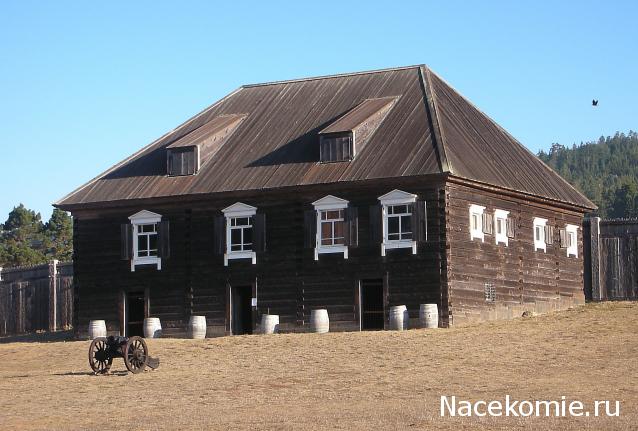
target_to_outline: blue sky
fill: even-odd
[[[0,171],[0,220],[4,220],[11,208],[21,202],[48,217],[53,207],[49,204],[174,127],[242,84],[425,63],[535,152],[557,142],[569,145],[638,127],[638,1],[495,2],[418,1],[414,2],[224,2],[62,2],[3,1],[0,5],[0,144],[3,162]],[[597,109],[591,106],[592,97],[601,100]]]

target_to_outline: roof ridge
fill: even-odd
[[[419,68],[419,74],[421,79],[422,89],[424,96],[427,112],[431,122],[432,133],[435,143],[435,148],[439,156],[439,161],[442,172],[448,172],[452,173],[452,168],[447,157],[446,150],[445,139],[438,117],[438,109],[434,90],[429,77],[430,69],[425,65],[421,65]]]
[[[420,64],[417,65],[394,67],[370,70],[366,71],[352,72],[324,75],[313,77],[299,78],[295,79],[272,81],[263,83],[247,84],[241,86],[240,88],[248,88],[282,84],[302,82],[326,79],[336,78],[369,74],[379,73],[412,69],[419,68],[426,65]]]
[[[541,164],[549,172],[560,179],[565,184],[584,198],[595,207],[595,204],[581,192],[577,189],[564,178],[550,167],[538,157],[528,148],[512,135],[497,122],[473,103],[447,81],[435,72],[428,68],[429,71],[433,74],[460,97],[487,119],[516,144],[524,150]]]

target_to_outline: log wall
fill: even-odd
[[[443,182],[404,178],[399,181],[379,181],[372,183],[299,188],[255,194],[227,194],[177,205],[153,204],[74,212],[74,232],[76,292],[76,326],[83,335],[90,319],[106,319],[109,332],[120,333],[123,311],[122,303],[123,291],[146,291],[148,298],[147,315],[161,318],[164,335],[184,336],[189,315],[206,315],[209,336],[229,334],[228,286],[251,286],[258,305],[252,311],[255,326],[263,313],[279,314],[282,331],[304,331],[308,328],[310,311],[315,308],[328,308],[332,330],[359,330],[358,285],[360,279],[382,278],[387,282],[387,306],[407,304],[412,319],[416,322],[420,303],[431,302],[442,304],[440,284],[445,272],[441,257],[445,252],[444,193]],[[389,250],[386,257],[380,256],[380,244],[371,242],[369,232],[369,206],[379,203],[376,198],[396,188],[412,193],[427,202],[428,241],[419,245],[417,255],[412,255],[410,250]],[[312,250],[304,248],[304,211],[313,208],[310,203],[329,194],[348,200],[359,209],[359,246],[350,250],[348,259],[344,260],[341,254],[322,254],[315,262]],[[215,254],[213,220],[226,207],[239,201],[254,206],[266,215],[266,251],[257,253],[257,263],[253,266],[249,260],[231,260],[226,268],[222,256]],[[135,272],[130,272],[130,263],[120,259],[120,224],[128,222],[128,216],[142,209],[158,213],[170,222],[170,259],[163,259],[160,272],[154,267],[138,267]]]
[[[584,303],[583,282],[583,268],[582,213],[488,191],[478,189],[462,184],[448,183],[446,187],[447,249],[447,292],[449,296],[450,324],[460,324],[486,320],[520,317],[525,310],[541,313]],[[515,238],[510,238],[507,247],[503,244],[496,245],[494,235],[485,234],[485,241],[471,240],[469,225],[469,208],[471,204],[486,206],[485,211],[492,212],[496,209],[502,209],[510,212],[509,216],[515,218],[516,228]],[[547,218],[549,225],[555,226],[554,244],[547,246],[546,252],[534,250],[533,231],[533,217]],[[567,257],[566,249],[560,247],[559,230],[567,224],[578,225],[578,257]],[[497,299],[493,302],[486,301],[485,295],[486,283],[493,284]]]

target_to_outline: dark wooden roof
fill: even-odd
[[[395,100],[395,98],[380,98],[376,99],[367,99],[319,132],[324,134],[331,133],[350,131],[354,129],[382,109]]]
[[[199,145],[209,140],[221,140],[231,133],[234,129],[245,116],[239,115],[224,115],[216,117],[207,123],[168,145],[167,148],[174,148]]]
[[[424,65],[375,71],[243,86],[175,129],[55,203],[61,209],[74,209],[96,204],[105,205],[117,201],[245,190],[256,190],[294,186],[408,176],[447,174],[587,208],[596,206]],[[319,165],[318,133],[348,118],[348,128],[359,120],[358,107],[363,103],[365,119],[378,110],[385,98],[396,102],[353,161]],[[181,145],[211,136],[223,116],[242,116],[242,120],[195,176],[168,177],[165,172],[166,146]]]

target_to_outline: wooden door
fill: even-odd
[[[361,304],[361,330],[380,330],[384,329],[385,314],[384,305],[384,283],[382,278],[374,279],[361,280],[360,286]]]

